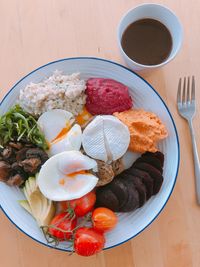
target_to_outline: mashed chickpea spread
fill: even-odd
[[[158,150],[156,146],[156,143],[160,140],[166,138],[168,134],[165,126],[161,121],[154,113],[141,110],[130,109],[130,110],[122,112],[116,112],[113,114],[125,124],[128,126],[130,133],[130,140],[129,149],[135,152],[140,152],[142,153],[146,151],[155,152]]]

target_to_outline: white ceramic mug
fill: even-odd
[[[117,33],[118,43],[120,50],[122,56],[128,66],[133,70],[137,71],[157,68],[163,66],[174,58],[180,49],[182,44],[183,36],[183,31],[182,26],[179,20],[175,14],[171,10],[167,8],[162,5],[154,4],[142,4],[128,11],[122,18],[119,24]],[[135,21],[139,20],[145,18],[149,18],[157,20],[164,24],[170,32],[172,37],[172,48],[171,52],[169,56],[166,60],[159,64],[155,65],[144,65],[136,62],[130,58],[128,56],[124,51],[121,44],[121,39],[124,32],[129,25]]]

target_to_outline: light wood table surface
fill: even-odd
[[[181,161],[177,184],[171,197],[164,210],[154,222],[147,229],[134,239],[120,246],[89,258],[85,258],[74,255],[69,257],[66,253],[47,248],[37,243],[16,229],[1,211],[0,214],[0,267],[62,267],[66,266],[109,267],[196,267],[200,267],[200,207],[196,205],[195,197],[194,176],[191,143],[187,124],[177,113],[175,104],[178,78],[181,76],[194,74],[196,78],[197,89],[198,111],[194,121],[195,130],[198,144],[200,140],[200,77],[200,40],[199,21],[200,0],[163,0],[158,2],[168,6],[175,11],[181,20],[184,28],[184,43],[181,51],[174,61],[163,68],[142,76],[146,78],[156,89],[167,103],[174,117],[179,133],[181,148]],[[116,39],[116,28],[121,17],[129,9],[146,1],[139,0],[0,0],[0,93],[2,97],[16,81],[29,72],[41,65],[61,58],[79,56],[92,56],[101,57],[123,63],[119,55]]]

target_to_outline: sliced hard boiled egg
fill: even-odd
[[[73,150],[79,150],[81,146],[82,138],[82,134],[81,127],[77,124],[75,124],[63,138],[61,138],[50,143],[49,144],[49,150],[48,154],[51,155],[55,155],[61,152]]]
[[[69,131],[74,120],[73,115],[73,114],[67,111],[60,109],[53,109],[42,114],[39,118],[37,122],[39,126],[43,132],[47,141],[50,142],[57,139]]]
[[[82,197],[93,189],[96,185],[98,181],[97,177],[89,172],[89,170],[97,171],[97,165],[96,161],[84,155],[78,151],[66,151],[53,156],[47,160],[40,170],[38,177],[38,185],[41,191],[47,198],[51,200],[58,201],[70,200]]]
[[[64,151],[75,150],[79,150],[81,146],[82,138],[82,134],[81,127],[77,124],[75,124],[72,128],[72,125],[75,120],[72,113],[69,112],[61,109],[53,109],[55,110],[48,111],[44,113],[40,116],[38,120],[38,124],[41,129],[42,130],[49,145],[49,149],[48,152],[49,156],[52,156],[56,154]]]

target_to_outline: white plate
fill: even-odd
[[[171,194],[175,184],[178,171],[180,154],[178,137],[175,125],[171,115],[165,103],[156,91],[142,78],[133,72],[121,65],[107,60],[96,58],[80,57],[82,58],[69,58],[52,62],[33,71],[16,83],[10,91],[6,95],[1,103],[0,110],[0,114],[5,113],[15,102],[21,88],[24,88],[28,83],[41,81],[46,77],[52,74],[56,69],[61,70],[65,73],[81,72],[82,78],[97,77],[105,77],[114,79],[124,84],[130,88],[130,93],[133,99],[135,108],[143,108],[146,110],[155,112],[159,116],[166,126],[170,136],[159,144],[159,149],[165,154],[164,173],[164,181],[160,191],[157,195],[153,197],[141,208],[133,212],[121,214],[119,216],[119,222],[116,228],[106,235],[106,243],[105,248],[110,248],[114,246],[119,245],[128,240],[134,237],[147,227],[159,214],[168,200]],[[25,198],[18,188],[10,187],[3,183],[0,183],[0,202],[2,210],[14,225],[23,232],[35,240],[47,246],[46,241],[44,237],[33,218],[18,204],[18,200]],[[67,244],[61,243],[58,248],[59,249],[67,251]]]

